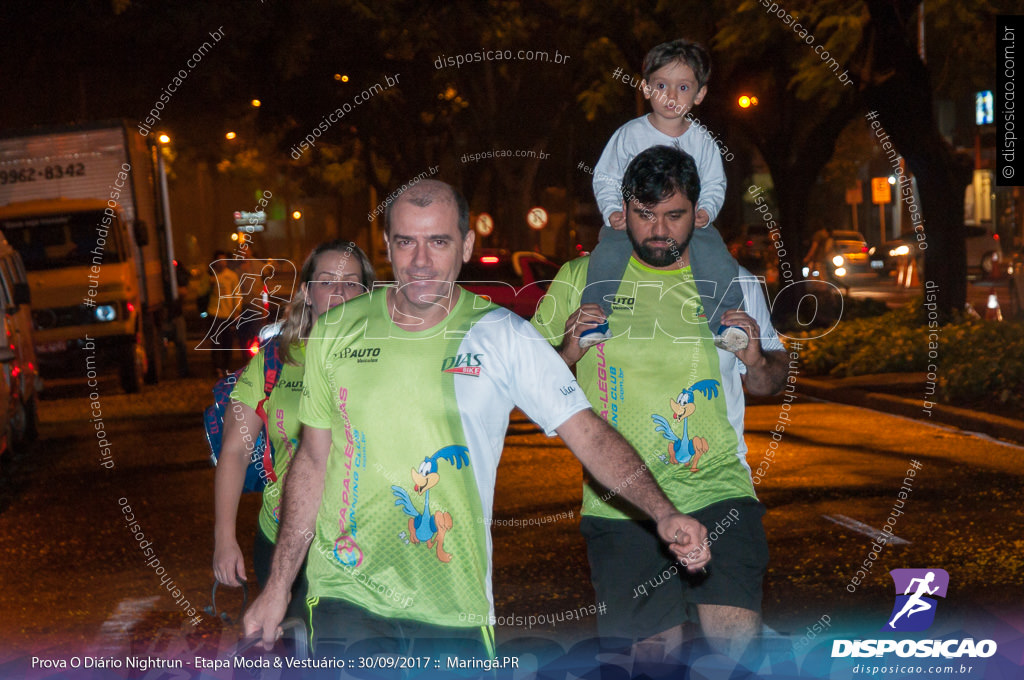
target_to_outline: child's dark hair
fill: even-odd
[[[642,67],[642,73],[644,80],[649,81],[652,74],[663,67],[675,61],[681,61],[689,66],[693,71],[698,83],[698,89],[704,87],[709,80],[711,72],[710,58],[706,50],[699,44],[682,38],[657,45],[648,52],[644,59]]]

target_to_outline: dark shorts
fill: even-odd
[[[253,564],[257,580],[261,588],[265,587],[269,578],[275,545],[258,526],[257,528],[253,552]],[[306,612],[307,582],[305,572],[307,562],[304,561],[292,586],[291,597],[286,613],[286,618],[297,617],[305,621],[307,620]]]
[[[312,654],[320,658],[350,658],[378,655],[443,659],[448,655],[471,659],[489,659],[494,657],[494,632],[490,626],[470,628],[449,628],[416,621],[381,617],[344,600],[312,597],[308,599],[309,615],[308,619]]]
[[[678,564],[657,535],[655,523],[607,519],[583,516],[580,527],[586,541],[596,601],[606,603],[607,613],[598,617],[598,629],[601,637],[619,637],[640,640],[686,622],[698,620],[696,604],[726,605],[761,612],[762,581],[768,564],[768,546],[762,523],[765,507],[750,497],[719,502],[689,514],[703,524],[708,532],[712,559],[704,574],[691,574]]]

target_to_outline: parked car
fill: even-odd
[[[778,270],[778,250],[766,231],[745,234],[730,240],[727,248],[740,265],[746,268],[755,275],[767,275],[770,270]]]
[[[20,255],[0,236],[0,329],[0,437],[0,452],[36,440],[38,420],[38,394],[41,387],[33,337],[33,314],[30,308],[30,291],[25,270]]]
[[[980,273],[986,276],[992,273],[995,263],[1003,260],[1004,256],[999,235],[985,226],[965,225],[966,266],[969,273]],[[890,275],[898,266],[900,257],[913,256],[920,265],[924,253],[919,247],[919,240],[913,234],[885,243],[880,247],[876,247],[869,250],[870,267],[881,275]]]
[[[913,258],[919,267],[923,257],[923,251],[919,248],[917,239],[911,234],[882,244],[883,245],[869,248],[869,260],[871,269],[880,276],[885,277],[895,276],[901,264],[905,264]]]
[[[869,248],[863,235],[855,231],[837,231],[833,231],[832,238],[833,246],[827,255],[827,259],[834,275],[840,277],[855,274],[871,273],[872,269],[869,260]]]
[[[980,270],[982,274],[987,275],[992,273],[995,262],[1002,259],[1003,253],[998,233],[986,226],[966,225],[965,229],[966,233],[965,242],[967,253],[967,271]]]
[[[540,301],[559,268],[557,264],[540,254],[527,251],[509,254],[505,251],[485,251],[463,265],[458,282],[468,290],[506,308],[527,319],[533,316]]]

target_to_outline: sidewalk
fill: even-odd
[[[925,373],[890,373],[843,378],[811,377],[799,376],[796,391],[823,400],[852,405],[920,420],[954,426],[964,430],[978,432],[997,438],[1024,444],[1024,423],[1015,419],[936,403],[926,410],[924,406],[926,379]]]

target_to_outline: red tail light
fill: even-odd
[[[490,264],[494,264],[499,262],[499,257],[495,256],[483,256],[479,259],[481,263]]]
[[[254,356],[259,352],[260,347],[258,338],[252,342],[248,349],[249,353]]]

